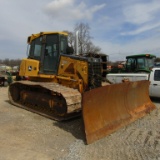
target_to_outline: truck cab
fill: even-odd
[[[150,73],[150,77],[149,78],[150,82],[149,93],[150,97],[159,97],[160,99],[160,68],[156,67],[155,69],[154,67]]]

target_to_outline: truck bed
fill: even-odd
[[[123,80],[136,81],[144,80],[148,80],[149,74],[145,73],[120,73],[118,74],[108,74],[106,75],[106,79],[113,84],[120,83],[122,83]]]

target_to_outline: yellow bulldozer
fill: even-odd
[[[13,105],[29,110],[55,120],[61,121],[73,118],[82,114],[85,130],[87,145],[111,133],[148,113],[155,108],[154,104],[151,101],[148,94],[149,82],[147,81],[128,82],[119,84],[109,85],[102,85],[102,73],[104,68],[102,67],[105,62],[101,56],[86,56],[78,54],[73,54],[73,49],[68,46],[67,37],[69,36],[64,32],[40,32],[40,33],[32,35],[28,37],[29,51],[28,57],[22,60],[20,67],[19,76],[28,76],[28,80],[17,81],[11,84],[9,87],[8,95],[10,100]]]

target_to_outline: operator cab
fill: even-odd
[[[28,58],[31,59],[38,60],[40,63],[40,73],[49,74],[57,74],[58,69],[59,59],[61,54],[67,54],[67,50],[68,42],[67,38],[68,34],[64,32],[40,32],[42,33],[31,35],[33,36],[28,37],[28,43],[30,44],[30,48]]]
[[[129,72],[150,72],[151,68],[153,68],[154,64],[154,59],[155,61],[156,56],[149,54],[140,54],[142,55],[137,55],[127,56],[126,59],[127,59],[126,64],[126,70]]]

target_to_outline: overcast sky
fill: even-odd
[[[62,31],[64,30],[73,31],[75,24],[80,22],[87,23],[91,29],[90,31],[95,45],[101,48],[103,53],[108,54],[110,59],[114,61],[124,60],[126,55],[145,53],[149,53],[154,54],[160,57],[160,0],[89,0],[41,0],[0,0],[0,59],[11,58],[9,59],[26,58],[27,42],[27,37],[34,33],[38,33],[42,31]]]

